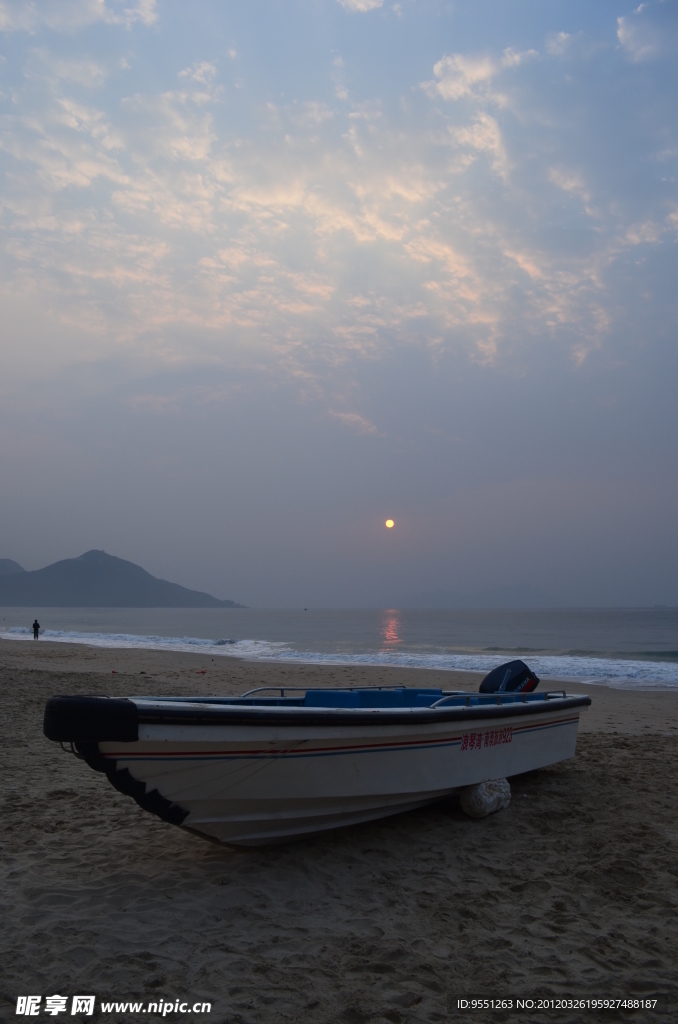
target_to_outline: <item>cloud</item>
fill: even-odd
[[[348,427],[363,435],[371,434],[376,435],[380,434],[378,428],[368,419],[357,413],[345,412],[338,412],[333,410],[329,410],[330,417],[339,421]]]
[[[31,73],[40,78],[46,75],[54,82],[72,83],[90,88],[97,88],[102,86],[108,76],[108,70],[104,64],[91,58],[75,57],[61,57],[43,48],[35,48],[31,51],[32,63],[37,66]]]
[[[504,145],[500,128],[497,120],[487,113],[480,113],[474,120],[472,124],[451,129],[451,137],[458,146],[489,155],[493,170],[503,178],[507,176],[510,166]]]
[[[579,59],[589,59],[608,47],[604,40],[596,40],[582,30],[570,33],[563,31],[548,33],[545,39],[544,47],[546,54],[550,57],[562,58],[566,60]]]
[[[561,167],[551,167],[548,172],[548,177],[551,182],[564,191],[575,195],[581,198],[585,203],[589,203],[591,198],[589,190],[587,189],[581,176],[578,172]]]
[[[536,51],[530,50],[521,53],[507,48],[499,59],[486,55],[466,55],[457,53],[443,57],[432,67],[436,80],[423,83],[423,88],[431,95],[440,95],[444,100],[455,101],[467,97],[481,98],[489,96],[489,87],[492,80],[505,70],[517,68],[528,58],[536,56]]]
[[[569,360],[577,345],[594,354],[629,301],[618,283],[630,252],[643,261],[675,235],[676,221],[650,197],[609,174],[618,154],[593,156],[611,118],[609,99],[599,100],[594,77],[588,82],[585,131],[571,91],[553,100],[550,60],[507,49],[497,56],[457,53],[439,60],[425,92],[413,81],[407,106],[368,94],[343,102],[309,91],[304,102],[284,102],[276,91],[261,88],[255,99],[231,92],[223,103],[217,66],[202,58],[170,68],[159,88],[150,90],[137,62],[124,76],[95,67],[78,49],[58,60],[32,44],[25,60],[31,76],[20,80],[0,122],[0,148],[5,176],[0,209],[4,289],[44,306],[59,323],[88,325],[103,357],[119,346],[131,361],[186,366],[234,361],[282,374],[308,393],[361,362],[374,362],[409,346],[436,353],[451,351],[482,365],[518,365],[535,338],[561,345]],[[325,402],[351,430],[375,431],[344,409],[345,390]],[[509,104],[497,101],[496,82],[509,73],[517,86]],[[638,146],[632,116],[623,111],[629,148]],[[83,102],[81,83],[99,86]]]
[[[622,48],[631,61],[637,63],[678,53],[678,5],[672,0],[658,0],[658,2],[641,3],[630,16],[625,16],[617,18],[617,37]]]
[[[376,9],[381,8],[383,4],[383,0],[337,0],[346,9],[358,12],[367,12]]]
[[[572,35],[563,31],[555,33],[550,33],[546,39],[546,50],[549,55],[554,56],[562,55],[568,51],[572,43]]]
[[[307,101],[299,106],[297,110],[290,111],[290,115],[297,125],[313,128],[316,128],[328,121],[334,119],[334,113],[330,107],[324,103],[316,101]]]
[[[217,72],[216,68],[211,64],[205,61],[200,61],[187,68],[180,71],[178,77],[198,82],[204,84],[208,84],[212,82],[216,76]]]
[[[147,26],[154,24],[158,20],[157,5],[157,0],[137,0],[136,4],[129,7],[125,7],[121,14],[115,14],[113,10],[107,19],[117,23],[122,23],[129,27],[132,23],[139,22]]]
[[[128,6],[121,0],[113,0],[108,4],[103,0],[0,0],[0,32],[24,31],[35,33],[43,26],[62,32],[73,32],[97,22],[119,25],[129,28],[137,22],[150,27],[158,18],[156,0],[138,0]]]

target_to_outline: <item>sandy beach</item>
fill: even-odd
[[[286,846],[245,852],[214,845],[154,818],[41,733],[46,698],[58,693],[140,694],[233,693],[264,685],[422,684],[476,690],[479,678],[471,673],[254,663],[196,654],[100,649],[57,643],[0,641],[0,698],[2,702],[2,1010],[6,1020],[15,1018],[16,996],[90,993],[111,1000],[189,999],[212,1002],[212,1022],[391,1022],[524,1019],[501,1012],[468,1016],[455,1008],[459,996],[649,997],[665,992],[678,1005],[678,829],[678,693],[567,686],[570,692],[590,692],[594,705],[583,715],[576,759],[514,779],[510,808],[481,822],[467,819],[453,799],[425,809]],[[658,1020],[665,1014],[573,1011],[528,1015],[533,1020]]]

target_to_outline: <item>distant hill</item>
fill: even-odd
[[[560,603],[547,594],[527,584],[519,584],[472,593],[439,591],[415,595],[398,605],[398,607],[416,609],[509,609],[558,607]]]
[[[18,563],[11,559],[0,559],[0,576],[2,576],[26,572]]]
[[[0,575],[0,606],[53,607],[183,607],[205,608],[228,607],[235,608],[243,606],[229,600],[222,601],[208,594],[191,590],[167,581],[155,578],[139,566],[98,550],[91,550],[76,558],[63,560],[36,571],[26,571],[10,560],[3,560],[1,564],[13,564],[17,569]]]

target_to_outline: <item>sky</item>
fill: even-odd
[[[563,605],[678,604],[678,345],[678,0],[629,4],[619,0],[258,0],[0,0],[0,555],[33,569],[96,547],[138,563],[158,576],[258,607],[387,607],[436,589],[462,594],[529,584]]]

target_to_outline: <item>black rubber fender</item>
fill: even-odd
[[[56,696],[49,699],[45,707],[43,730],[48,739],[60,742],[93,743],[110,741],[119,742],[133,742],[138,740],[138,714],[136,704],[129,699],[79,695],[75,696]]]

